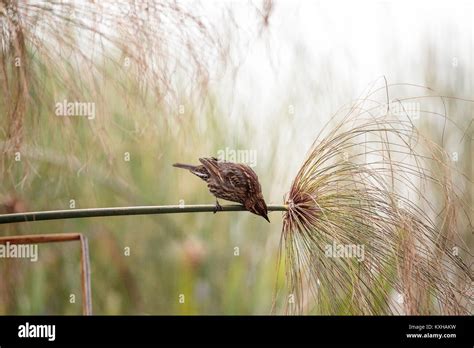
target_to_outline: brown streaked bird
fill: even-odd
[[[216,198],[216,210],[223,210],[217,199],[219,198],[239,203],[243,205],[245,209],[264,218],[269,222],[267,206],[264,200],[259,181],[257,175],[248,165],[224,161],[220,161],[216,158],[200,158],[201,165],[190,165],[177,163],[173,164],[174,167],[186,169],[203,180],[207,182],[209,190]]]

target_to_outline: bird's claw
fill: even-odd
[[[218,212],[216,211],[223,211],[223,208],[222,207],[216,199],[216,206],[215,204],[214,214]]]

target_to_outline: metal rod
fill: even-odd
[[[92,208],[46,211],[6,214],[0,214],[0,224],[37,221],[63,219],[95,217],[115,216],[138,215],[167,214],[182,213],[214,212],[216,208],[215,205],[169,205],[167,206],[143,206],[121,207]],[[245,211],[244,207],[240,205],[222,205],[222,211]],[[268,205],[268,211],[287,211],[287,205]]]
[[[6,236],[0,237],[0,244],[25,244],[50,243],[76,241],[80,241],[81,247],[81,277],[82,299],[82,305],[83,315],[92,315],[92,295],[91,290],[90,267],[90,262],[87,239],[84,235],[76,233],[65,233],[61,234],[44,234],[34,235],[12,236]]]
[[[81,253],[81,274],[82,282],[81,280],[82,287],[83,309],[83,315],[92,315],[92,303],[91,282],[91,278],[90,263],[88,243],[87,237],[80,233]]]

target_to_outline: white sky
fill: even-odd
[[[474,99],[473,68],[474,6],[470,1],[347,1],[275,0],[275,8],[270,20],[270,27],[260,37],[256,36],[255,15],[245,1],[225,1],[226,6],[231,3],[234,10],[236,22],[241,26],[241,53],[241,64],[235,87],[229,94],[229,103],[223,103],[223,112],[231,116],[237,125],[244,118],[250,118],[255,128],[255,138],[264,139],[270,131],[276,131],[280,128],[280,145],[282,149],[291,146],[303,151],[293,151],[296,155],[290,162],[288,170],[292,171],[299,166],[320,128],[339,107],[357,97],[376,79],[386,75],[389,83],[410,83],[426,85],[427,47],[434,46],[433,55],[436,64],[430,68],[436,77],[437,85],[444,89],[438,93],[449,93],[453,91],[444,88],[453,87],[457,96]],[[288,118],[287,125],[275,120],[275,115],[282,112],[282,105],[294,105],[295,114]],[[202,4],[216,6],[223,3],[211,1]],[[298,127],[298,131],[290,132],[290,127]],[[469,76],[459,76],[466,71]],[[282,174],[281,180],[285,180],[286,174]],[[265,148],[261,144],[256,147]]]
[[[446,58],[450,63],[453,59],[472,69],[473,33],[474,8],[471,2],[451,1],[342,1],[276,0],[270,28],[261,38],[250,42],[239,76],[238,97],[244,105],[250,105],[255,112],[262,116],[274,101],[276,89],[288,89],[288,81],[303,75],[307,84],[311,79],[315,84],[324,77],[317,74],[323,64],[332,65],[341,84],[351,84],[354,98],[372,81],[384,75],[392,82],[400,82],[423,83],[424,73],[421,58],[421,54],[429,40],[433,40],[437,45],[446,47]],[[249,16],[246,6],[243,5],[236,22],[242,23],[255,21],[255,17]],[[245,4],[245,2],[234,2],[234,8],[239,8],[238,4]]]

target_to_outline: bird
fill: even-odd
[[[218,201],[218,198],[242,204],[247,211],[262,217],[269,222],[268,211],[261,189],[257,174],[246,164],[221,161],[214,157],[208,158],[199,158],[201,165],[193,165],[177,163],[173,164],[174,167],[186,169],[206,182],[209,190],[216,198],[216,208],[215,213],[222,208]]]

